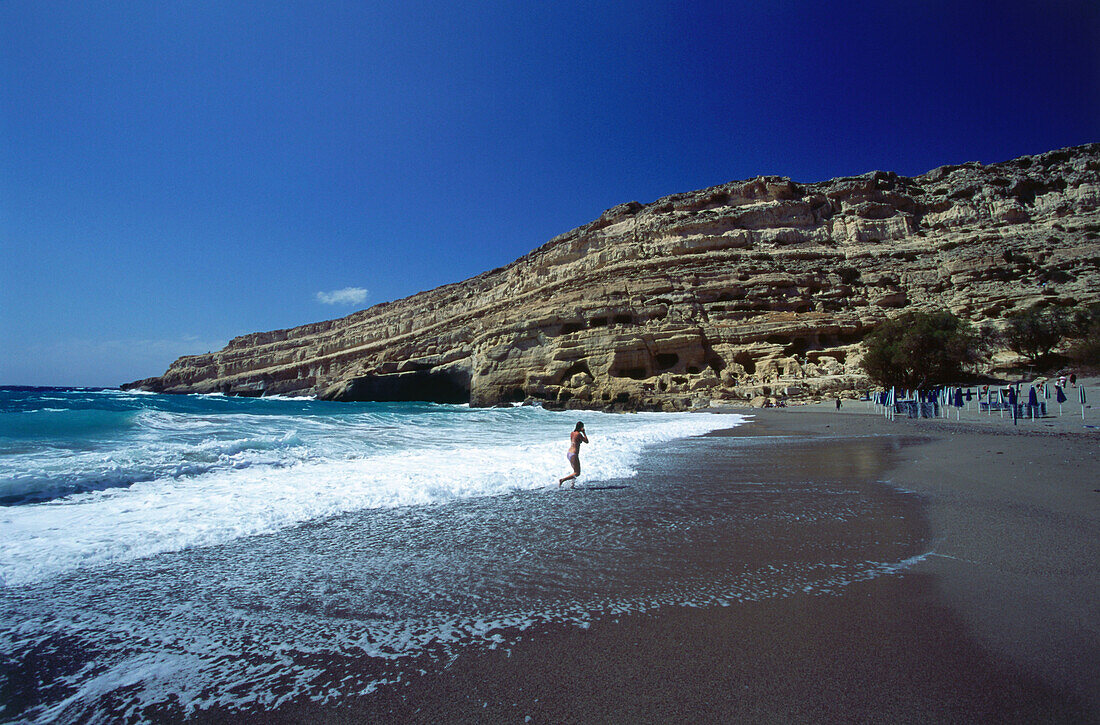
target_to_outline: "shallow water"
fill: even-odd
[[[368,509],[430,504],[539,488],[569,470],[563,455],[577,415],[526,407],[496,410],[425,404],[344,404],[303,400],[151,395],[107,390],[0,389],[0,505],[0,584],[14,585],[41,581],[82,568],[111,565],[154,554],[223,543],[345,513]],[[712,430],[719,425],[713,416],[640,414],[632,416],[585,413],[596,455],[584,462],[586,474],[597,479],[631,476],[645,445]]]
[[[442,496],[430,502],[343,510],[211,544],[72,567],[31,582],[0,589],[0,699],[3,718],[78,720],[181,717],[208,709],[249,712],[297,701],[333,702],[362,695],[459,656],[466,647],[507,647],[521,631],[550,621],[584,626],[598,618],[674,605],[719,606],[804,592],[828,594],[851,582],[891,573],[923,549],[911,499],[875,482],[876,473],[894,453],[892,438],[832,440],[694,437],[639,450],[625,475],[599,475],[599,449],[594,441],[582,485],[573,491],[545,485],[493,489],[493,495]],[[605,426],[601,417],[585,415],[592,438],[618,425],[621,437],[649,425],[647,417],[616,416]],[[722,416],[657,416],[658,426],[688,423],[705,430],[738,420]],[[506,427],[515,411],[478,411],[498,428]]]

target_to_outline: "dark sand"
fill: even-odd
[[[526,632],[508,650],[472,650],[409,681],[336,706],[291,706],[259,718],[277,721],[576,722],[1100,722],[1100,492],[1100,435],[1068,421],[1012,427],[1011,421],[885,421],[861,403],[849,403],[839,413],[826,406],[758,411],[754,423],[728,432],[732,436],[810,435],[845,438],[885,434],[898,442],[881,470],[851,470],[852,479],[871,477],[915,494],[907,525],[923,527],[926,556],[904,572],[854,584],[830,595],[802,594],[705,609],[678,607],[598,621],[587,630],[564,626]],[[775,460],[776,476],[799,475],[823,464],[818,453]],[[710,470],[708,476],[729,477],[725,470]]]

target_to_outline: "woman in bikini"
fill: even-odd
[[[588,439],[584,431],[584,424],[579,421],[570,436],[570,445],[567,455],[567,459],[570,463],[573,469],[573,473],[563,478],[559,479],[559,487],[566,481],[572,481],[571,487],[575,487],[575,480],[579,475],[581,471],[579,456],[579,447],[581,443],[589,443]]]

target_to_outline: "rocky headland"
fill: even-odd
[[[988,165],[970,163],[940,167],[915,178],[879,171],[812,184],[769,176],[669,196],[648,204],[631,202],[609,209],[593,222],[559,236],[503,268],[333,320],[234,338],[221,352],[181,357],[162,375],[122,386],[171,393],[315,395],[330,400],[426,400],[486,406],[525,401],[560,407],[676,410],[779,396],[810,398],[864,386],[858,364],[863,337],[880,321],[903,310],[946,308],[972,322],[997,324],[1006,314],[1040,303],[1071,307],[1100,301],[1100,143],[1096,143]]]

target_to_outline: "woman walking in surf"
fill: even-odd
[[[584,426],[583,422],[578,422],[575,427],[574,431],[570,434],[570,445],[567,455],[567,459],[570,463],[573,469],[573,473],[563,478],[559,479],[559,487],[566,481],[572,481],[571,488],[575,486],[575,480],[579,475],[581,471],[579,456],[579,448],[582,443],[589,443],[588,439],[584,431]]]

